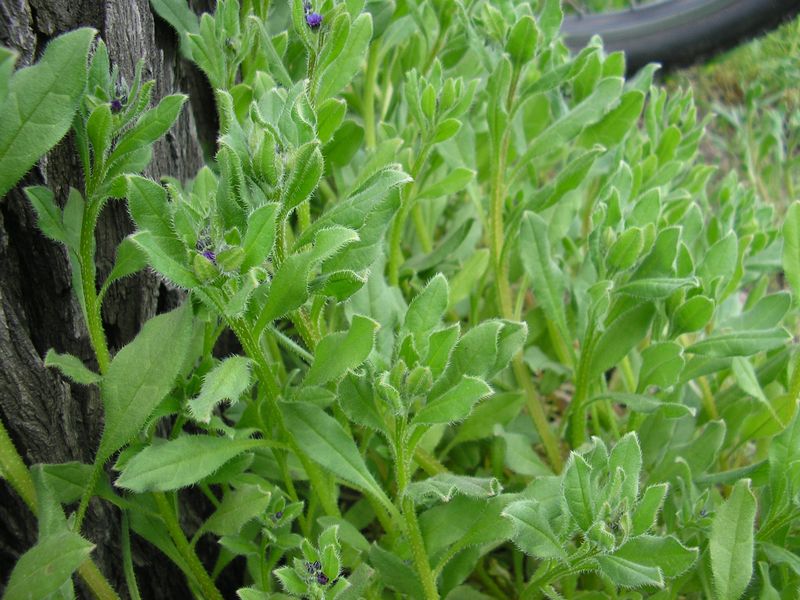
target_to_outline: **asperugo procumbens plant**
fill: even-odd
[[[47,188],[27,188],[44,233],[66,246],[100,373],[51,350],[45,361],[78,383],[100,386],[106,425],[94,465],[38,465],[27,471],[4,433],[2,473],[40,515],[41,539],[18,563],[6,588],[8,598],[73,595],[70,578],[76,567],[99,597],[116,597],[92,564],[80,527],[90,497],[114,503],[123,511],[123,556],[129,596],[139,598],[130,551],[130,531],[148,541],[179,567],[196,597],[221,598],[216,578],[237,556],[242,579],[238,598],[689,598],[793,598],[800,584],[797,495],[800,490],[800,372],[789,332],[797,320],[793,296],[780,283],[800,291],[800,202],[778,220],[751,188],[697,160],[702,131],[690,91],[670,95],[653,84],[653,67],[626,82],[624,55],[604,52],[598,40],[573,57],[558,39],[562,12],[558,1],[256,1],[218,0],[215,13],[197,17],[183,0],[150,0],[154,10],[177,30],[182,54],[201,68],[213,86],[220,128],[216,154],[191,182],[140,177],[152,145],[176,120],[185,97],[169,96],[150,109],[151,81],[120,90],[101,41],[85,66],[92,31],[82,30],[56,39],[35,68],[47,73],[68,54],[52,47],[74,43],[73,69],[85,75],[70,117],[87,184],[60,209]],[[99,307],[110,284],[146,265],[187,294],[181,307],[150,319],[131,343],[111,357],[104,339]],[[105,201],[126,201],[137,230],[121,244],[109,279],[95,281],[93,230]],[[18,161],[20,174],[3,175],[4,190],[67,130],[59,129],[38,149],[8,143],[14,124],[5,110],[0,133],[0,161]],[[191,485],[205,494],[209,516],[195,532],[182,529],[180,490]],[[30,84],[30,69],[12,73],[7,61],[0,63],[6,107]],[[238,339],[243,353],[221,358],[211,352],[226,329]],[[201,562],[194,547],[206,535],[215,536],[219,552]]]

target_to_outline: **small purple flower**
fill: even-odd
[[[216,265],[216,257],[214,252],[210,250],[207,249],[202,252],[203,256],[212,263]]]
[[[306,21],[308,25],[311,29],[315,29],[319,28],[322,23],[323,19],[322,15],[316,12],[311,12],[306,15]]]
[[[316,571],[313,563],[306,561],[304,566],[309,574],[312,574]]]
[[[318,573],[316,577],[318,584],[322,585],[326,585],[329,583],[329,579],[324,573],[320,572],[321,573]]]
[[[119,98],[115,98],[110,102],[110,106],[112,113],[118,113],[122,110],[123,106],[122,100],[119,99]]]
[[[283,516],[283,511],[279,511],[274,514],[274,518],[277,520],[281,519]]]
[[[315,571],[319,571],[322,567],[321,563],[318,560],[311,564]]]

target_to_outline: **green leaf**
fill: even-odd
[[[0,107],[7,97],[14,68],[18,56],[16,52],[8,48],[0,47]]]
[[[502,487],[496,478],[481,478],[456,475],[449,473],[441,473],[432,477],[409,484],[404,492],[418,504],[423,504],[428,497],[434,497],[443,502],[449,502],[458,494],[479,498],[487,498],[497,496],[502,491]]]
[[[97,456],[98,462],[104,462],[115,452],[126,444],[141,430],[156,407],[172,388],[183,364],[191,342],[192,324],[192,312],[189,302],[179,308],[153,318],[146,322],[135,339],[116,354],[101,384],[101,393],[105,409],[105,426]]]
[[[659,537],[648,535],[643,535],[631,539],[614,552],[614,556],[635,562],[639,564],[658,568],[666,578],[673,578],[679,576],[688,570],[697,560],[699,553],[698,548],[687,548],[673,536]]]
[[[490,252],[488,248],[480,248],[473,253],[460,267],[450,282],[450,288],[448,308],[452,308],[459,302],[469,296],[472,291],[476,288],[478,281],[482,278],[488,267],[490,258]]]
[[[645,533],[655,525],[658,514],[664,502],[669,486],[666,482],[647,487],[636,507],[633,513],[632,522],[632,535],[640,535]]]
[[[515,22],[508,35],[508,39],[506,45],[506,49],[510,56],[513,64],[519,69],[533,58],[537,46],[538,36],[538,31],[534,19],[529,15],[524,15]]]
[[[742,314],[726,320],[722,326],[737,330],[757,330],[773,328],[780,324],[792,305],[792,295],[788,292],[779,292],[762,297],[752,308]]]
[[[7,600],[24,600],[46,598],[58,591],[61,587],[89,556],[95,546],[76,533],[69,531],[63,531],[54,535],[48,536],[41,540],[32,548],[22,555],[12,570],[3,598]]]
[[[785,276],[791,287],[796,301],[800,296],[800,201],[795,201],[788,209],[785,217],[782,232],[783,243],[782,264]]]
[[[114,485],[138,492],[155,491],[171,491],[192,485],[211,475],[231,459],[244,452],[264,445],[263,440],[233,439],[204,435],[185,435],[172,440],[149,446],[131,458],[125,465]]]
[[[525,400],[522,394],[514,392],[495,394],[478,404],[459,428],[455,438],[452,444],[491,437],[494,433],[496,424],[505,425],[518,415]]]
[[[547,224],[541,216],[531,212],[526,212],[522,220],[519,245],[522,262],[530,280],[537,302],[541,305],[546,317],[554,323],[564,342],[571,339],[567,323],[564,307],[564,276],[553,260],[548,239]]]
[[[593,524],[595,517],[595,501],[590,476],[591,468],[581,455],[573,453],[570,457],[563,475],[562,491],[569,512],[583,531],[587,531]]]
[[[222,501],[215,511],[203,525],[202,529],[220,536],[227,535],[237,535],[249,521],[262,515],[268,508],[272,494],[258,485],[244,485],[226,494]]]
[[[431,139],[431,144],[437,144],[448,140],[457,134],[461,130],[462,123],[459,119],[453,118],[447,118],[437,124]]]
[[[750,488],[750,481],[746,479],[736,482],[728,499],[717,511],[713,518],[709,545],[716,600],[738,600],[744,593],[753,575],[754,541],[754,528],[756,512],[756,500]]]
[[[646,335],[655,314],[655,307],[649,301],[636,306],[619,316],[604,332],[593,349],[588,374],[590,378],[596,377],[607,370],[613,367],[627,355]]]
[[[152,180],[136,175],[127,177],[128,185],[128,205],[132,218],[139,229],[147,231],[164,238],[173,238],[177,241],[171,217],[171,212],[165,188]]]
[[[347,332],[338,332],[327,335],[319,343],[316,348],[314,361],[303,382],[307,385],[320,385],[339,378],[349,370],[358,366],[366,360],[372,350],[379,324],[370,318],[354,314],[350,328]]]
[[[287,427],[296,442],[303,450],[307,456],[337,477],[363,491],[367,492],[386,505],[392,504],[367,468],[356,445],[352,438],[333,417],[329,416],[324,410],[315,405],[303,402],[294,402],[281,405]]]
[[[317,112],[317,135],[320,141],[325,144],[332,139],[334,134],[341,125],[345,117],[347,109],[347,103],[343,100],[339,98],[329,98],[318,107]]]
[[[147,256],[136,244],[130,237],[125,237],[117,247],[114,266],[103,284],[103,288],[107,289],[112,283],[122,278],[133,274],[141,270],[147,266]]]
[[[662,389],[667,388],[677,383],[684,366],[683,347],[674,342],[653,343],[642,352],[642,362],[639,373],[637,391],[644,391],[650,386],[657,386]]]
[[[94,156],[104,158],[110,144],[113,131],[113,117],[110,105],[105,103],[96,107],[92,112],[88,120],[86,125],[88,137],[91,144]]]
[[[607,77],[600,81],[590,96],[585,99],[528,142],[526,150],[519,160],[519,165],[524,165],[534,158],[547,154],[557,148],[561,148],[573,138],[579,134],[584,127],[595,122],[601,118],[609,107],[618,99],[623,87],[623,79],[616,77]]]
[[[0,121],[0,197],[4,196],[38,159],[55,145],[67,132],[72,124],[73,116],[82,98],[88,76],[87,61],[89,46],[97,32],[92,28],[81,28],[58,37],[48,44],[40,60],[33,66],[21,69],[12,76],[5,100],[0,107],[3,117]]]
[[[353,78],[361,66],[368,46],[372,37],[373,28],[371,14],[362,12],[352,23],[346,45],[337,58],[324,69],[319,79],[319,86],[317,92],[317,102],[321,102],[341,91]]]
[[[662,574],[658,568],[649,566],[614,555],[601,555],[596,557],[601,572],[617,585],[624,587],[633,588],[645,586],[652,586],[663,587],[664,583]]]
[[[735,333],[715,335],[693,344],[686,348],[686,352],[705,356],[716,357],[750,356],[759,352],[775,349],[788,344],[792,337],[784,328],[775,328],[766,330],[740,331]]]
[[[580,141],[583,146],[588,147],[599,144],[609,149],[622,141],[627,133],[635,128],[643,108],[645,96],[641,91],[631,90],[623,94],[618,106],[610,111],[598,122],[586,128],[581,134]]]
[[[47,237],[53,240],[64,244],[68,244],[69,237],[62,221],[62,212],[56,204],[53,193],[49,188],[42,186],[25,187],[25,193],[32,205],[37,216],[37,226]]]
[[[150,0],[150,3],[155,12],[166,21],[176,30],[180,37],[180,50],[184,57],[191,60],[191,52],[187,34],[199,34],[199,20],[197,16],[190,8],[185,0]]]
[[[668,298],[676,291],[684,287],[689,287],[697,284],[695,278],[677,278],[665,277],[663,278],[652,278],[638,279],[622,285],[613,290],[617,294],[631,296],[637,298],[647,300],[662,300]]]
[[[417,196],[418,199],[437,198],[452,195],[461,191],[475,178],[476,171],[463,167],[458,167],[448,173],[445,177],[423,189]]]
[[[128,237],[143,253],[147,254],[148,262],[153,269],[176,285],[188,290],[192,289],[200,284],[194,273],[185,266],[185,249],[176,236],[162,237],[149,231],[140,231]]]
[[[437,329],[448,306],[449,294],[449,288],[446,278],[441,274],[437,274],[412,301],[409,306],[404,319],[403,329],[412,333],[417,351],[421,354],[426,353],[428,346],[428,339],[432,331]]]
[[[563,544],[553,531],[540,505],[533,501],[524,500],[511,503],[502,511],[502,516],[510,520],[514,527],[513,541],[523,552],[534,557],[542,559],[567,559]]]
[[[177,119],[188,96],[181,94],[175,94],[164,97],[155,108],[149,110],[140,117],[134,126],[123,134],[109,157],[109,162],[114,162],[129,153],[153,143],[163,136],[170,129]]]
[[[563,20],[563,14],[560,0],[545,0],[543,4],[542,12],[539,17],[538,22],[545,39],[548,42],[552,41],[558,34],[561,28],[561,24]]]
[[[380,573],[380,578],[386,585],[409,598],[424,598],[425,594],[417,572],[397,555],[382,548],[374,543],[369,552],[369,562]]]
[[[672,317],[672,331],[675,336],[685,333],[701,330],[710,321],[714,313],[715,308],[715,304],[713,300],[705,296],[694,296],[678,307]]]
[[[633,266],[639,257],[644,245],[644,238],[642,229],[637,227],[632,227],[621,234],[610,247],[606,258],[606,262],[610,268],[621,270],[625,270]]]
[[[668,402],[662,401],[654,397],[641,394],[636,394],[612,392],[607,392],[592,397],[588,404],[601,400],[608,400],[612,402],[626,405],[631,411],[647,414],[653,413],[659,411],[663,411],[663,415],[668,418],[678,418],[686,416],[692,416],[696,413],[693,408],[678,402]]]
[[[236,402],[249,387],[251,383],[251,360],[241,356],[234,356],[226,359],[209,372],[204,378],[200,393],[197,397],[189,400],[188,404],[189,410],[195,419],[205,423],[209,423],[214,407],[224,401]]]
[[[288,214],[309,197],[316,188],[324,170],[324,163],[318,141],[311,141],[300,147],[296,152],[294,158],[294,165],[283,190],[281,211],[284,216]]]
[[[249,215],[247,229],[242,246],[244,253],[244,258],[241,268],[243,272],[262,264],[272,250],[276,233],[276,220],[278,207],[277,203],[269,203],[258,208]]]
[[[456,385],[424,406],[414,417],[413,423],[420,424],[452,423],[466,418],[470,413],[474,404],[491,392],[491,388],[484,380],[474,377],[464,376]]]
[[[97,383],[101,381],[102,377],[85,366],[83,362],[76,356],[69,354],[60,354],[51,349],[47,353],[45,357],[44,363],[46,367],[55,367],[65,375],[77,383],[85,385],[89,385]]]
[[[634,504],[639,495],[639,481],[642,465],[642,455],[637,436],[634,432],[630,432],[620,439],[610,453],[608,465],[609,472],[613,474],[617,468],[622,469],[624,476],[622,487],[622,497],[627,499],[630,506]]]
[[[280,582],[282,587],[293,596],[297,596],[301,597],[307,594],[307,585],[300,577],[293,568],[286,566],[285,567],[281,567],[273,571],[274,574]]]
[[[377,431],[385,431],[386,427],[382,416],[377,407],[375,394],[370,378],[350,372],[340,382],[338,388],[338,402],[350,421]]]

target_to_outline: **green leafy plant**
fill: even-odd
[[[285,5],[218,0],[214,14],[194,15],[184,0],[151,0],[154,10],[178,31],[183,56],[197,64],[213,86],[220,129],[215,155],[190,181],[143,178],[153,143],[175,123],[186,97],[168,95],[151,108],[152,84],[137,76],[122,100],[102,41],[92,54],[72,124],[86,184],[60,208],[47,187],[26,188],[44,234],[67,246],[98,369],[51,349],[45,362],[79,384],[99,386],[106,422],[94,464],[38,465],[28,471],[1,430],[2,473],[39,513],[42,535],[12,571],[6,594],[16,598],[34,577],[44,593],[70,594],[70,577],[92,550],[79,533],[89,499],[97,496],[124,511],[123,554],[129,595],[139,597],[129,546],[131,530],[175,563],[197,597],[222,598],[216,577],[235,557],[245,557],[239,598],[591,598],[734,598],[797,588],[797,491],[799,371],[789,329],[795,326],[794,296],[779,286],[781,272],[795,294],[800,288],[800,204],[791,205],[779,229],[774,211],[733,175],[709,187],[714,170],[697,157],[703,131],[691,91],[667,92],[653,84],[654,67],[625,82],[625,58],[595,42],[573,57],[559,40],[560,2],[290,2]],[[185,293],[182,305],[148,320],[134,340],[111,357],[99,312],[111,284],[147,266]],[[97,216],[105,202],[124,198],[137,230],[120,244],[114,269],[104,282],[97,282],[93,249]],[[181,490],[195,485],[209,501],[210,516],[188,537],[180,522]],[[242,353],[220,358],[212,350],[224,330],[237,337]],[[206,534],[217,542],[214,570],[208,571],[195,549]],[[78,501],[77,511],[67,519],[62,507]]]

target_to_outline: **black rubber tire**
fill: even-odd
[[[663,0],[659,2],[619,12],[570,16],[565,19],[562,29],[567,45],[576,51],[584,47],[593,34],[601,35],[607,52],[622,50],[626,52],[628,73],[632,73],[651,61],[660,63],[666,68],[691,64],[776,26],[783,20],[800,13],[800,0]]]

